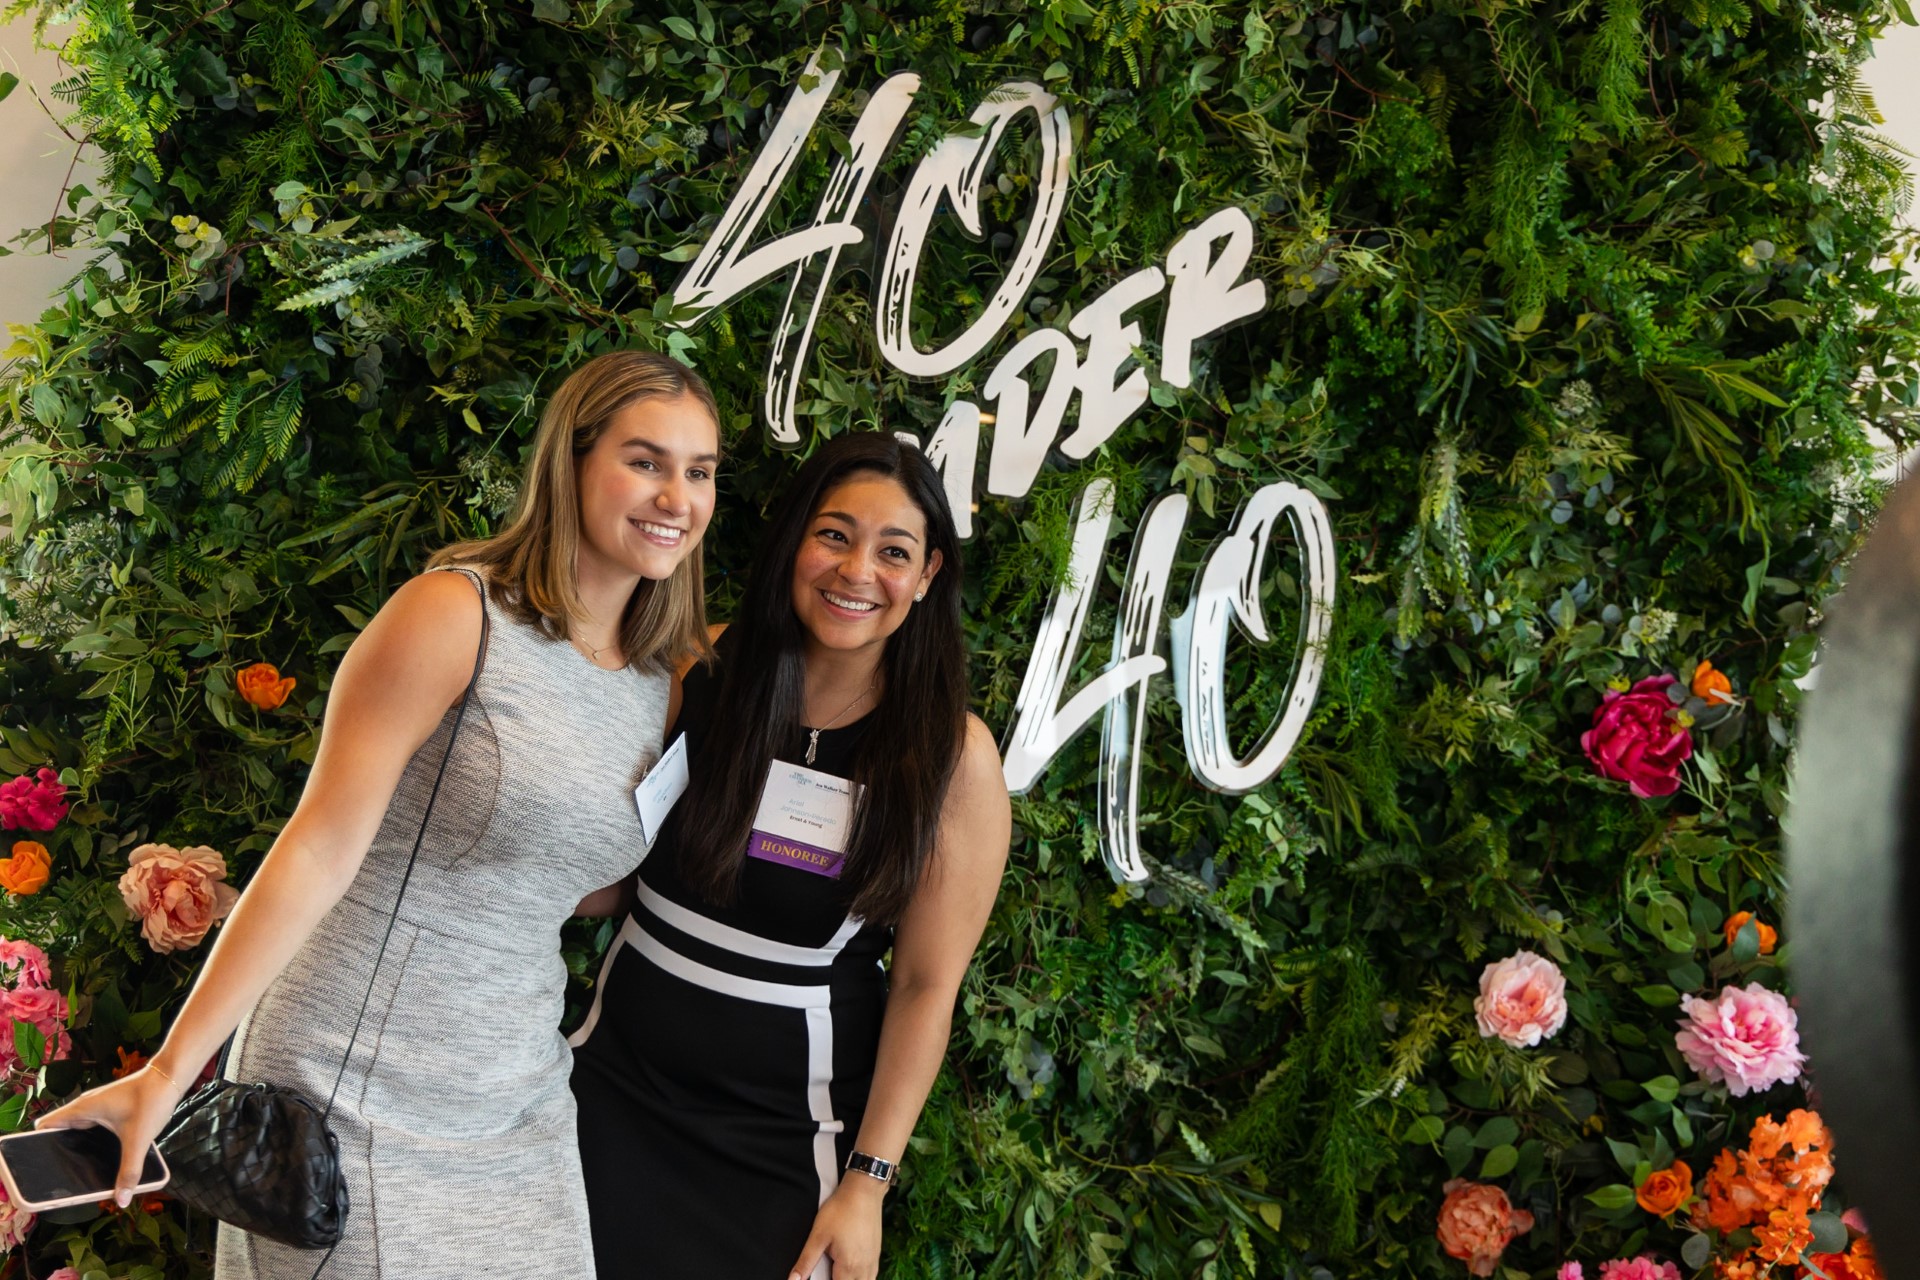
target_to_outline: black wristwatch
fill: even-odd
[[[890,1186],[896,1180],[899,1167],[898,1162],[887,1161],[861,1152],[856,1151],[849,1156],[845,1167],[847,1171],[862,1173]]]

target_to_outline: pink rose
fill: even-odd
[[[45,1280],[82,1280],[80,1275],[73,1267],[63,1267],[45,1276]]]
[[[51,831],[67,813],[69,806],[65,798],[65,788],[54,769],[42,767],[33,777],[19,776],[0,785],[0,828]]]
[[[45,1061],[57,1061],[66,1058],[72,1047],[65,1025],[69,1012],[67,998],[58,991],[46,988],[24,988],[16,991],[0,991],[0,1077],[10,1072],[18,1065],[13,1033],[13,1022],[25,1022],[34,1026],[46,1041]]]
[[[4,1187],[0,1187],[0,1253],[13,1249],[24,1243],[35,1222],[34,1214],[16,1209],[5,1192]]]
[[[1505,1249],[1514,1237],[1532,1230],[1535,1221],[1528,1211],[1513,1209],[1504,1191],[1497,1187],[1456,1178],[1443,1185],[1446,1196],[1439,1211],[1437,1235],[1447,1255],[1467,1262],[1470,1274],[1482,1277],[1492,1276]]]
[[[181,850],[162,844],[144,844],[132,851],[129,868],[118,883],[128,909],[141,923],[141,932],[153,950],[162,954],[199,944],[212,926],[229,913],[239,892],[224,882],[227,867],[221,854],[206,846],[196,846]]]
[[[1709,1081],[1726,1084],[1733,1096],[1741,1096],[1796,1079],[1805,1064],[1797,1033],[1797,1016],[1784,997],[1756,983],[1745,987],[1725,987],[1713,1001],[1690,996],[1682,998],[1683,1021],[1675,1045],[1697,1073]]]
[[[1581,744],[1597,772],[1604,777],[1629,783],[1632,794],[1642,798],[1672,795],[1679,787],[1679,765],[1693,754],[1691,740],[1686,730],[1676,723],[1666,690],[1677,682],[1673,675],[1658,675],[1641,680],[1625,693],[1609,689],[1594,712],[1593,727],[1581,736]]]
[[[31,943],[10,940],[0,937],[0,988],[11,986],[32,987],[45,985],[50,979],[50,966],[45,952]]]
[[[1556,1274],[1556,1280],[1584,1280],[1583,1268],[1581,1262],[1570,1260],[1561,1266]]]
[[[1599,1270],[1601,1280],[1682,1280],[1678,1269],[1672,1262],[1662,1262],[1644,1254],[1630,1260],[1618,1260],[1601,1263]]]
[[[1553,961],[1524,949],[1507,958],[1487,966],[1480,977],[1480,993],[1473,1004],[1481,1036],[1497,1037],[1513,1047],[1531,1047],[1560,1031],[1567,1017],[1564,976]]]

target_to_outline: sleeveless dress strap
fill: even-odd
[[[439,571],[456,572],[468,578],[473,584],[479,596],[482,607],[482,627],[479,647],[470,683],[476,683],[484,669],[490,647],[491,631],[490,605],[488,584],[476,570],[460,565],[442,565],[428,571]]]

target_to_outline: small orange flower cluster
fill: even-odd
[[[1878,1265],[1871,1240],[1863,1235],[1853,1238],[1846,1253],[1814,1254],[1808,1261],[1828,1280],[1885,1280],[1885,1275]],[[1803,1272],[1803,1280],[1815,1280],[1811,1269]]]
[[[1695,1226],[1711,1226],[1723,1236],[1744,1227],[1750,1230],[1755,1243],[1731,1258],[1715,1260],[1718,1280],[1748,1280],[1778,1265],[1798,1265],[1813,1236],[1808,1216],[1819,1209],[1824,1191],[1832,1176],[1831,1137],[1816,1113],[1796,1108],[1780,1123],[1765,1115],[1754,1123],[1747,1149],[1737,1153],[1729,1149],[1720,1150],[1705,1178],[1702,1201],[1694,1210]]]

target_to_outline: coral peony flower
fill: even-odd
[[[282,678],[277,667],[270,663],[256,662],[239,671],[234,679],[241,698],[261,710],[274,710],[283,705],[296,683],[293,677]]]
[[[11,856],[0,860],[0,889],[17,896],[27,896],[39,892],[47,883],[50,875],[51,857],[47,847],[35,841],[21,841],[13,843]]]
[[[1467,1262],[1470,1274],[1482,1277],[1492,1276],[1505,1249],[1514,1237],[1532,1230],[1534,1221],[1530,1212],[1513,1209],[1504,1191],[1497,1187],[1456,1178],[1444,1184],[1445,1198],[1438,1214],[1437,1236],[1446,1254]]]
[[[1730,916],[1722,927],[1727,947],[1731,947],[1742,927],[1750,920],[1755,921],[1759,942],[1759,953],[1763,955],[1770,954],[1774,951],[1777,943],[1777,931],[1762,921],[1757,921],[1751,912],[1741,911]]]
[[[180,850],[161,844],[144,844],[132,851],[129,868],[118,883],[128,909],[141,923],[141,932],[154,951],[164,953],[197,945],[213,925],[228,915],[239,893],[224,881],[227,867],[221,854],[203,845]]]
[[[1480,993],[1474,1003],[1477,1025],[1482,1037],[1497,1037],[1513,1047],[1531,1047],[1560,1031],[1567,1017],[1564,976],[1552,960],[1524,950],[1486,967],[1480,978]]]
[[[4,1188],[0,1186],[0,1254],[22,1245],[34,1226],[35,1218],[33,1214],[17,1209],[10,1200]]]
[[[1592,728],[1581,736],[1581,744],[1598,774],[1604,777],[1628,783],[1634,796],[1648,798],[1671,795],[1679,788],[1679,765],[1692,755],[1692,742],[1685,728],[1675,721],[1673,704],[1665,691],[1677,682],[1674,676],[1664,674],[1641,680],[1624,693],[1609,688],[1594,713]]]
[[[1692,1170],[1685,1162],[1676,1160],[1669,1168],[1650,1174],[1636,1191],[1635,1198],[1640,1207],[1653,1215],[1664,1218],[1678,1211],[1693,1195]]]
[[[1784,997],[1756,983],[1743,988],[1728,986],[1713,1001],[1685,995],[1682,999],[1683,1021],[1675,1044],[1694,1070],[1709,1081],[1725,1084],[1736,1097],[1797,1079],[1806,1061],[1799,1048],[1796,1015]]]
[[[1682,1280],[1676,1264],[1656,1260],[1649,1255],[1643,1254],[1629,1260],[1617,1260],[1601,1263],[1599,1270],[1600,1280]]]
[[[67,813],[70,807],[65,798],[65,788],[54,769],[43,767],[33,776],[22,775],[0,784],[0,828],[51,831]]]
[[[45,952],[33,944],[22,941],[12,941],[0,936],[0,989],[26,988],[44,986],[50,979],[50,965]]]
[[[1729,678],[1723,673],[1714,668],[1710,661],[1703,660],[1696,665],[1691,681],[1690,690],[1694,696],[1704,699],[1709,705],[1734,702]]]

